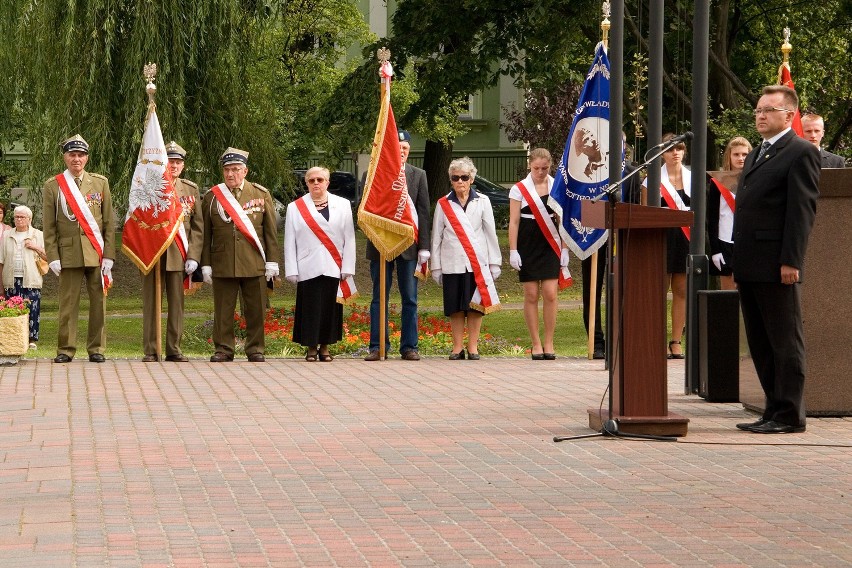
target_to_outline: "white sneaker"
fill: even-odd
[[[36,350],[37,348],[37,344],[34,342],[30,342],[29,345],[29,349],[32,350]]]

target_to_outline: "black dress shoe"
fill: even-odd
[[[470,360],[480,360],[480,354],[478,353],[472,353],[468,352],[467,354],[467,358]]]
[[[210,358],[210,362],[228,362],[233,361],[233,355],[229,355],[223,352],[217,352],[212,356]]]
[[[142,358],[142,362],[147,362],[145,363],[152,362],[157,362],[158,360],[156,355],[148,354]]]
[[[93,353],[89,355],[89,361],[92,362],[99,363],[103,363],[107,360],[106,359],[104,355],[99,353]]]
[[[550,353],[544,352],[543,355],[544,360],[555,360],[556,358],[556,354],[554,353]]]
[[[265,362],[265,357],[263,353],[256,352],[251,354],[247,355],[247,360],[250,362]]]
[[[71,362],[72,358],[66,354],[59,354],[52,360],[56,363],[67,363]]]
[[[176,362],[188,362],[189,360],[188,358],[181,354],[176,354],[174,355],[168,355],[165,357],[165,361]]]
[[[449,356],[449,360],[464,360],[465,358],[465,354],[464,350],[462,350],[458,353],[453,353]]]
[[[601,360],[606,358],[606,355],[604,350],[600,348],[596,348],[593,352],[593,359],[596,359]]]
[[[401,359],[411,361],[419,361],[421,358],[418,351],[413,349],[410,349],[401,354]]]
[[[736,424],[736,428],[746,431],[751,431],[755,427],[761,426],[769,421],[762,418],[754,422],[746,423],[740,423]]]
[[[750,431],[755,433],[770,434],[797,433],[805,432],[805,426],[795,426],[774,421],[768,421],[761,425],[752,427]]]

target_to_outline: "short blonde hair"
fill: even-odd
[[[475,178],[477,170],[471,159],[466,156],[464,157],[455,159],[450,162],[448,169],[448,174],[452,174],[454,172],[462,172],[470,175]]]
[[[308,169],[305,173],[305,178],[303,178],[307,181],[309,179],[312,172],[322,172],[325,180],[328,181],[330,180],[330,172],[327,168],[320,166],[316,166]]]

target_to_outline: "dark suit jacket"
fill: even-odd
[[[822,149],[820,149],[821,165],[822,168],[845,168],[845,159],[841,156],[832,153]]]
[[[780,283],[780,268],[782,264],[798,268],[802,280],[804,259],[808,238],[815,218],[820,169],[819,152],[814,145],[799,137],[791,130],[770,147],[759,163],[755,163],[760,146],[756,146],[746,159],[738,190],[734,226],[734,251],[733,268],[735,279],[741,282],[763,282]]]
[[[431,245],[431,226],[430,203],[426,174],[424,170],[405,163],[405,169],[406,181],[409,194],[414,204],[418,219],[418,240],[397,257],[406,260],[416,260],[418,250],[429,250]],[[374,245],[368,239],[366,249],[366,259],[379,261],[380,256]]]

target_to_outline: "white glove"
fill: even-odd
[[[299,279],[298,274],[294,275],[290,275],[286,276],[287,281],[294,284],[297,284]]]
[[[418,251],[417,262],[418,265],[422,265],[422,264],[427,262],[431,257],[430,251],[424,249]]]
[[[265,262],[265,279],[268,281],[273,279],[279,275],[279,268],[278,263],[274,262]]]
[[[185,273],[188,274],[192,274],[198,267],[198,262],[194,260],[190,259],[188,259],[185,263]]]
[[[725,265],[724,259],[722,253],[717,253],[711,256],[711,260],[718,270],[722,271],[722,265]]]
[[[517,250],[509,250],[510,255],[509,262],[512,268],[519,271],[521,269],[522,263],[521,258]]]
[[[501,274],[501,269],[499,265],[493,264],[489,266],[492,277],[494,280],[498,279]]]
[[[341,279],[344,280],[350,277],[353,277],[354,275],[350,273],[343,273],[342,271],[341,275]]]
[[[107,275],[111,274],[111,269],[114,264],[114,260],[107,258],[103,258],[101,264],[101,270],[102,274]]]
[[[56,260],[49,263],[49,267],[52,272],[56,275],[59,276],[62,269],[61,266],[61,262],[60,260]]]
[[[204,283],[212,285],[212,266],[202,266],[201,271],[202,269],[202,278]]]
[[[435,282],[440,286],[442,283],[442,271],[439,269],[433,269],[431,272],[432,277]]]
[[[569,249],[565,248],[564,247],[561,251],[560,262],[560,267],[567,267],[569,264],[570,258]]]

